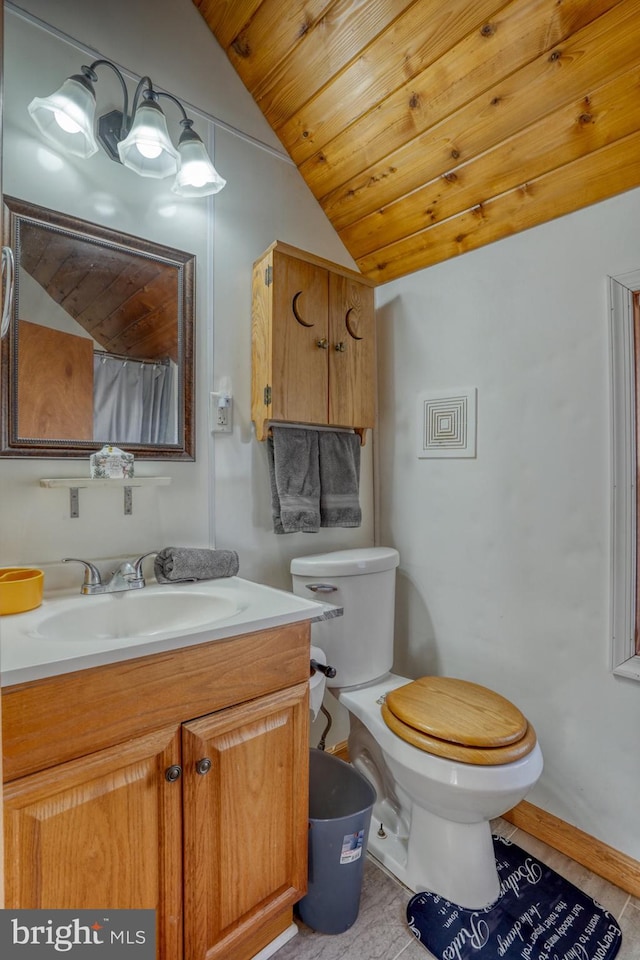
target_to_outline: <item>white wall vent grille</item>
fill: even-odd
[[[445,391],[432,391],[421,393],[418,399],[418,458],[472,458],[476,456],[476,410],[477,388],[459,388]]]

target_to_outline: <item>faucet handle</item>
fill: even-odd
[[[131,562],[133,566],[136,578],[142,579],[142,564],[144,560],[148,557],[157,555],[157,551],[152,551],[144,554],[140,556],[136,559]]]
[[[83,587],[91,587],[100,586],[102,582],[100,573],[97,567],[91,562],[76,558],[63,558],[61,562],[77,562],[83,564],[85,568],[84,573]]]

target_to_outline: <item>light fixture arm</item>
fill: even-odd
[[[104,65],[110,67],[119,79],[123,93],[122,129],[120,134],[123,138],[127,132],[126,128],[129,118],[129,97],[128,90],[123,75],[114,63],[106,59],[98,59],[88,66],[84,65],[81,68],[82,74],[88,79],[95,83],[98,79],[95,68]],[[139,87],[145,79],[151,84],[149,77],[143,77],[138,86]],[[136,89],[136,98],[138,94],[138,89]]]
[[[122,88],[123,98],[122,121],[120,138],[124,139],[130,130],[139,102],[142,96],[149,99],[157,100],[159,96],[165,96],[177,103],[186,119],[186,113],[178,100],[170,94],[165,94],[154,90],[152,81],[149,76],[143,76],[139,81],[132,99],[132,105],[131,116],[129,112],[129,93],[124,77],[116,65],[108,59],[101,58],[88,65],[82,65],[81,70],[83,75],[94,84],[98,79],[95,69],[100,66],[108,66],[117,76]]]
[[[193,130],[193,120],[189,118],[181,101],[172,94],[162,91],[153,91],[153,94],[156,99],[162,97],[170,100],[177,105],[182,115],[180,123],[183,128],[183,134],[180,140],[195,140],[200,141],[201,138]]]
[[[157,100],[159,95],[157,91],[154,90],[151,78],[147,76],[143,76],[139,81],[133,96],[132,105],[131,118],[127,117],[127,127],[125,134],[129,131],[141,98]]]
[[[176,104],[182,113],[182,125],[185,121],[192,126],[193,121],[189,119],[184,107],[178,98],[169,93],[162,91],[153,91],[156,98],[163,97],[170,100]]]
[[[182,115],[182,119],[180,121],[181,126],[184,128],[187,138],[200,140],[197,134],[192,130],[193,124],[193,120],[189,118],[181,101],[172,94],[162,91],[153,91],[153,94],[156,99],[163,97],[170,100],[177,105]]]
[[[130,129],[141,97],[156,100],[161,96],[165,96],[175,102],[180,108],[186,120],[187,116],[179,100],[170,94],[154,90],[152,81],[149,76],[142,76],[136,87],[132,100],[132,106],[131,115],[129,115],[129,93],[122,73],[114,63],[107,59],[102,58],[95,61],[88,66],[84,65],[81,68],[82,74],[88,79],[95,83],[98,79],[95,68],[104,65],[110,67],[119,79],[122,88],[123,96],[121,139],[125,138]]]

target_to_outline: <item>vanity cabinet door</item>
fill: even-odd
[[[210,715],[183,725],[185,848],[185,956],[190,960],[247,960],[291,923],[291,906],[305,893],[307,877],[308,772],[308,683],[302,684]]]
[[[181,778],[171,781],[165,771],[180,763],[180,726],[172,725],[122,744],[4,784],[5,860],[6,908],[58,908],[75,909],[144,908],[157,910],[157,956],[165,958],[182,958],[182,823]]]

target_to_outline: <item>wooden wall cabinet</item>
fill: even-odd
[[[4,798],[6,907],[18,908],[154,908],[157,912],[157,957],[162,960],[249,960],[291,923],[292,905],[305,893],[308,802],[308,625],[293,625],[278,629],[5,689],[3,693],[3,738],[6,746]],[[43,726],[28,715],[39,702],[40,720],[49,715],[49,726]],[[57,740],[74,729],[79,731],[76,742]],[[107,692],[90,709],[98,688]],[[92,738],[100,749],[86,753]]]
[[[253,266],[252,349],[252,415],[258,439],[266,440],[268,420],[353,428],[363,435],[365,430],[374,426],[376,409],[376,363],[373,283],[357,273],[276,241]]]

